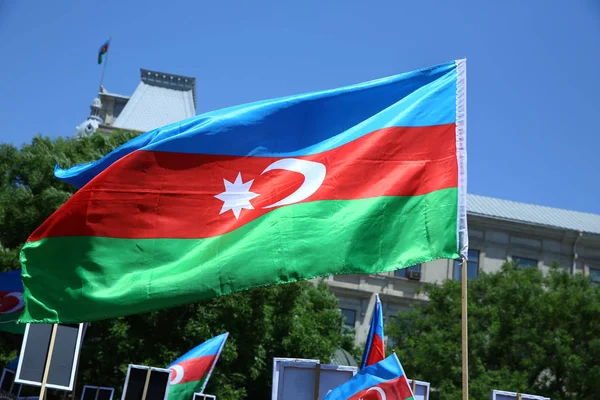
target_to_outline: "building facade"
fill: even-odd
[[[483,271],[490,273],[499,271],[505,261],[517,261],[520,268],[537,268],[545,272],[555,263],[573,273],[582,273],[600,284],[600,215],[590,214],[519,203],[469,194],[468,201],[469,254],[468,269],[468,279],[475,279]],[[426,283],[440,283],[447,279],[460,280],[461,264],[455,260],[437,260],[409,268],[376,275],[340,275],[323,278],[337,298],[347,327],[355,329],[357,344],[364,343],[367,336],[376,293],[380,294],[385,321],[399,313],[428,300],[419,290]]]

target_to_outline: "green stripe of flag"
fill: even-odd
[[[21,318],[22,322],[71,323],[134,314],[193,302],[260,286],[290,282],[335,274],[379,273],[441,258],[458,258],[456,230],[458,189],[453,188],[413,197],[382,197],[357,200],[307,202],[277,209],[227,234],[205,239],[122,239],[99,237],[52,237],[25,244],[21,254],[26,306]],[[29,280],[30,274],[36,275],[36,280]],[[37,297],[32,296],[29,288],[33,289]]]
[[[169,390],[168,396],[168,400],[191,400],[193,396],[193,393],[200,392],[203,386],[206,379],[206,376],[201,379],[202,380],[197,381],[182,383],[174,385],[170,385]]]

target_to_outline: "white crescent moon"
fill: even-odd
[[[379,387],[372,387],[367,390],[367,392],[373,391],[372,390],[377,392],[377,393],[381,395],[381,400],[387,400],[387,397],[384,391]]]
[[[305,179],[303,184],[296,191],[285,198],[273,204],[263,207],[266,208],[271,208],[296,203],[306,199],[316,192],[322,184],[325,178],[326,172],[326,167],[322,164],[317,162],[291,158],[277,160],[269,165],[261,174],[261,175],[269,171],[279,169],[287,170],[303,174]]]
[[[7,314],[15,312],[22,308],[24,304],[23,298],[23,294],[20,292],[11,292],[4,296],[5,299],[9,297],[13,297],[17,298],[18,302],[16,306],[9,310],[0,312],[0,314]]]
[[[175,365],[169,368],[172,369],[175,374],[172,378],[170,384],[172,385],[180,383],[184,376],[184,370],[182,366],[180,365]]]

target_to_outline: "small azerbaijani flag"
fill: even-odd
[[[25,329],[25,324],[16,324],[16,321],[24,308],[23,291],[23,285],[21,279],[21,270],[8,271],[0,274],[0,331],[23,334]]]
[[[191,350],[168,366],[173,372],[171,376],[170,386],[168,397],[170,400],[177,399],[189,399],[193,397],[193,393],[197,392],[202,393],[208,381],[223,348],[229,333],[226,332],[203,343]]]
[[[323,400],[392,400],[414,400],[414,396],[408,383],[402,367],[395,353],[384,360],[363,369],[349,381],[330,392]]]
[[[110,40],[107,40],[100,48],[98,55],[98,64],[102,64],[103,59],[103,55],[107,53],[108,52]]]
[[[360,365],[360,369],[364,368],[367,366],[375,364],[385,359],[384,332],[383,318],[381,301],[378,294],[376,294],[376,302],[371,320],[371,324],[362,360]]]

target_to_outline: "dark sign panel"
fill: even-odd
[[[82,394],[81,400],[112,400],[114,392],[114,388],[100,387],[88,386],[84,386]]]
[[[122,400],[142,400],[145,385],[146,385],[148,370],[150,370],[150,375],[145,400],[164,400],[167,398],[170,381],[171,370],[144,366],[133,365],[129,365],[126,380],[124,386]]]
[[[72,390],[82,336],[83,324],[58,325],[46,384],[48,388],[64,390]],[[15,382],[35,386],[41,386],[52,332],[52,324],[27,324],[24,336]]]

